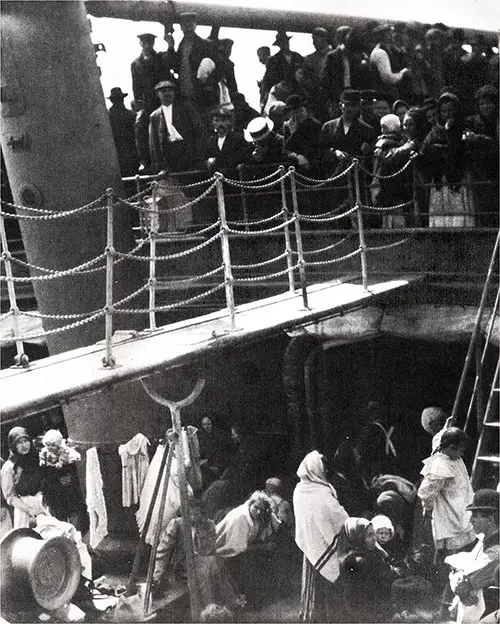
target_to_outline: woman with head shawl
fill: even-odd
[[[14,508],[13,528],[27,528],[35,525],[35,517],[40,514],[49,514],[42,500],[42,474],[40,466],[38,453],[34,447],[26,429],[22,427],[14,427],[8,433],[9,456],[1,470],[1,487],[3,496],[7,504]]]
[[[385,622],[390,621],[391,611],[391,604],[390,595],[392,582],[397,578],[397,574],[388,562],[388,554],[377,542],[374,529],[370,521],[364,518],[348,518],[342,528],[339,539],[338,550],[341,571],[340,582],[344,599],[344,622]]]
[[[325,458],[317,451],[309,452],[298,467],[297,474],[300,480],[294,491],[293,502],[296,526],[296,543],[304,555],[303,565],[301,607],[301,621],[331,621],[333,585],[339,576],[339,564],[336,550],[339,533],[349,515],[339,503],[335,489],[326,479]]]

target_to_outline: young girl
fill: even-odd
[[[401,539],[396,535],[392,521],[385,515],[380,514],[373,517],[371,522],[374,529],[377,542],[387,553],[389,556],[389,561],[393,564],[396,562],[402,561],[404,557],[404,547]]]
[[[443,432],[438,449],[428,458],[423,462],[424,466],[421,472],[423,479],[417,493],[422,502],[424,517],[431,520],[432,531],[436,552],[443,556],[462,550],[466,546],[474,541],[474,534],[470,520],[471,513],[465,509],[473,500],[473,491],[465,465],[462,458],[466,447],[467,437],[463,431],[455,427],[451,427]]]
[[[42,474],[39,464],[39,458],[26,429],[22,427],[14,427],[9,431],[8,442],[10,453],[8,458],[1,470],[1,487],[3,496],[7,504],[14,508],[13,528],[27,528],[35,525],[35,517],[40,514],[49,514],[42,500]]]

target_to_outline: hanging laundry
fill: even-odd
[[[138,433],[127,443],[119,446],[118,451],[121,459],[122,467],[122,506],[128,507],[139,502],[140,494],[145,481],[149,466],[148,446],[150,445],[149,440],[142,433]]]
[[[96,447],[92,447],[86,451],[86,502],[89,515],[90,526],[89,531],[90,537],[89,541],[91,548],[96,548],[103,538],[108,534],[107,527],[107,512],[103,489],[103,481]]]

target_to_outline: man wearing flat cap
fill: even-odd
[[[280,51],[268,59],[264,76],[262,80],[262,86],[263,90],[267,96],[273,86],[284,80],[292,85],[292,94],[297,86],[295,76],[295,70],[303,65],[303,58],[299,53],[290,50],[290,41],[291,37],[284,30],[278,31],[273,45],[279,47]]]
[[[250,162],[250,153],[251,149],[249,144],[240,133],[236,133],[233,128],[234,124],[234,112],[226,107],[217,107],[210,112],[211,122],[213,131],[207,141],[203,165],[212,171],[219,171],[222,169],[234,169],[240,164],[244,164]]]
[[[319,159],[319,153],[318,144],[322,125],[319,121],[310,115],[307,103],[300,95],[294,94],[287,98],[285,111],[288,116],[288,120],[283,124],[285,144],[284,142],[285,155],[288,161],[300,170],[310,176],[317,173],[317,167]]]
[[[161,104],[150,116],[149,132],[150,150],[152,166],[155,172],[172,172],[187,171],[195,169],[199,161],[201,153],[201,142],[203,135],[203,128],[201,120],[197,112],[189,102],[176,99],[176,84],[172,79],[158,82],[155,88]]]
[[[477,622],[483,614],[487,614],[499,608],[497,591],[488,596],[483,590],[493,584],[493,580],[500,563],[499,521],[500,503],[500,494],[494,489],[481,489],[474,492],[473,502],[466,509],[471,512],[471,520],[478,542],[471,552],[463,552],[447,557],[444,562],[451,566],[450,581],[451,587],[457,597],[457,622]]]
[[[108,98],[112,104],[108,111],[113,137],[115,143],[121,174],[123,177],[128,176],[132,176],[136,174],[139,166],[139,162],[136,151],[135,132],[135,126],[136,114],[124,106],[124,99],[129,93],[123,93],[120,87],[113,87]]]
[[[361,158],[369,154],[377,138],[377,133],[373,128],[358,118],[360,102],[359,92],[354,90],[344,90],[340,98],[341,116],[325,123],[321,129],[320,146],[326,162],[335,163],[353,158]]]
[[[155,86],[158,82],[169,78],[176,62],[173,39],[170,34],[165,36],[169,46],[168,51],[159,53],[154,49],[155,35],[151,33],[143,33],[138,35],[139,43],[141,47],[141,54],[131,63],[132,87],[134,100],[139,110],[136,120],[136,147],[143,169],[149,165],[148,131],[149,115],[160,105],[156,94]]]
[[[215,42],[199,37],[196,33],[196,12],[184,12],[179,15],[179,23],[184,36],[179,45],[177,53],[177,71],[179,75],[179,97],[192,103],[197,109],[199,114],[206,117],[208,111],[219,104],[219,88],[218,84],[222,77],[222,69],[219,54]]]

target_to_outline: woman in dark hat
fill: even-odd
[[[14,427],[9,432],[8,436],[9,456],[1,470],[1,486],[4,499],[14,510],[13,529],[34,526],[36,515],[49,513],[43,503],[42,496],[42,473],[39,463],[39,456],[26,429],[22,427]]]

